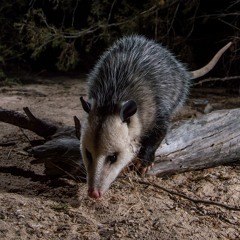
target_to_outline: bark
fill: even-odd
[[[166,137],[156,153],[156,160],[155,164],[148,174],[162,176],[187,171],[212,167],[219,165],[236,162],[240,162],[240,126],[239,122],[240,116],[240,109],[232,109],[230,110],[221,110],[210,113],[198,118],[176,123],[170,128]],[[81,126],[79,120],[74,116],[75,127],[67,126],[59,126],[39,119],[34,116],[28,108],[24,108],[26,115],[13,111],[11,111],[0,108],[0,121],[8,123],[24,128],[28,129],[45,138],[44,143],[37,146],[32,146],[28,151],[35,159],[33,163],[45,163],[45,172],[47,175],[68,176],[78,181],[85,178],[85,171],[83,165],[79,147],[79,142]]]
[[[21,128],[27,129],[35,133],[39,136],[44,138],[44,141],[39,141],[40,145],[36,145],[36,141],[31,142],[29,143],[33,145],[26,151],[36,159],[32,161],[33,164],[37,164],[44,163],[45,169],[45,174],[49,176],[66,176],[72,178],[76,180],[81,180],[85,179],[85,173],[80,152],[79,145],[80,132],[81,126],[79,121],[76,116],[74,119],[75,127],[71,126],[62,126],[38,119],[32,114],[28,108],[23,108],[26,115],[18,112],[4,109],[0,107],[0,121],[11,124],[17,126]]]
[[[240,109],[232,109],[230,110],[219,110],[202,116],[202,117],[187,121],[171,129],[160,147],[155,154],[158,158],[153,168],[149,173],[152,175],[162,175],[212,167],[236,161],[240,162]]]
[[[26,106],[25,108],[23,108],[24,111],[27,116],[15,111],[8,110],[1,108],[0,109],[0,121],[11,124],[17,126],[21,128],[27,129],[36,133],[36,134],[45,138],[52,135],[56,132],[57,128],[56,126],[52,124],[36,118],[30,111]]]

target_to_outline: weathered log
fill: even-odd
[[[148,174],[162,176],[187,171],[206,168],[233,162],[240,161],[240,109],[233,109],[231,110],[221,110],[210,113],[198,118],[176,123],[171,127],[165,139],[156,153],[156,162],[152,169]],[[5,122],[24,128],[28,129],[45,138],[44,144],[38,146],[34,146],[27,151],[32,154],[36,160],[32,163],[45,163],[45,173],[48,175],[55,175],[59,176],[66,175],[77,180],[85,178],[85,173],[79,148],[80,131],[81,127],[78,119],[74,116],[75,127],[67,126],[60,126],[40,120],[33,116],[28,108],[23,108],[28,117],[20,113],[3,109],[0,108],[0,121]],[[46,132],[41,132],[45,129]]]
[[[30,146],[32,147],[25,150],[36,159],[31,162],[34,164],[44,163],[45,167],[45,174],[51,176],[67,176],[72,178],[76,180],[85,179],[85,173],[82,161],[79,147],[80,129],[81,128],[79,120],[74,116],[75,127],[69,126],[62,126],[45,121],[37,118],[32,114],[28,108],[22,108],[27,116],[21,113],[14,111],[4,109],[0,107],[0,121],[11,124],[17,126],[21,128],[27,129],[35,133],[39,136],[45,138],[45,140],[40,142],[40,145],[35,145],[36,141],[34,141],[34,146]]]
[[[14,125],[34,132],[38,135],[45,138],[52,135],[56,132],[57,128],[56,126],[52,124],[36,118],[30,111],[26,106],[25,108],[23,108],[24,111],[27,116],[24,115],[16,111],[7,110],[2,108],[0,108],[0,121]]]
[[[198,118],[190,120],[172,128],[168,133],[160,148],[157,150],[156,155],[158,158],[152,170],[147,174],[156,175],[162,175],[188,171],[212,167],[236,161],[240,162],[240,109],[233,109],[229,110],[221,110],[210,113]]]

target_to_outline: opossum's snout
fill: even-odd
[[[118,148],[119,151],[112,153],[112,151],[108,151],[100,152],[96,158],[94,155],[86,165],[87,172],[88,192],[88,196],[96,199],[101,198],[104,194],[109,188],[120,172],[132,159],[134,155],[133,149],[129,146],[125,144],[125,148]],[[111,144],[107,146],[115,149],[118,147]],[[88,155],[90,156],[87,150]]]
[[[88,191],[88,196],[92,198],[98,199],[99,198],[103,195],[102,191],[95,190],[91,188],[89,188]]]

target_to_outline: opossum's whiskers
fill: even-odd
[[[69,178],[77,182],[87,181],[86,180],[86,170],[83,164],[79,164],[74,161],[75,160],[68,159],[68,161],[63,161],[59,161],[58,164],[56,164],[52,162],[50,163],[55,167],[53,168],[59,169],[62,173],[66,174]],[[61,162],[65,165],[64,170],[60,165],[60,164]]]

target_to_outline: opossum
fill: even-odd
[[[232,43],[228,44],[218,52],[208,65],[199,70],[189,72],[184,65],[175,58],[172,53],[160,44],[141,36],[134,35],[124,37],[114,43],[100,58],[88,76],[88,102],[81,97],[82,107],[87,114],[83,124],[80,142],[80,146],[84,164],[87,172],[88,195],[93,198],[100,198],[108,189],[123,168],[136,158],[140,161],[143,173],[153,164],[156,150],[159,146],[166,134],[171,117],[176,110],[183,105],[187,97],[189,91],[191,79],[197,78],[205,74],[212,69],[222,54]]]

